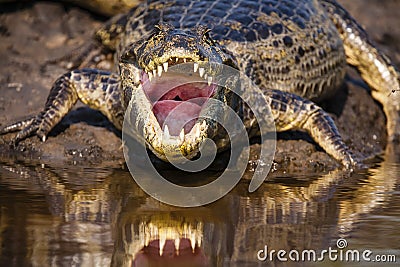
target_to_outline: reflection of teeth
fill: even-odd
[[[214,77],[210,76],[208,78],[208,86],[210,86],[212,82],[213,78]]]
[[[195,251],[196,241],[195,234],[191,234],[190,239],[190,240],[192,251],[193,252]]]
[[[163,69],[161,65],[160,64],[157,68],[158,72],[158,76],[161,77]]]
[[[202,78],[205,72],[205,69],[203,68],[200,68],[199,71],[200,78],[201,76]]]
[[[168,66],[169,66],[168,62],[164,62],[166,63],[163,63],[163,67],[165,72],[169,71],[168,70]]]
[[[201,243],[202,241],[200,236],[198,236],[197,239],[197,245],[200,249],[201,246]]]
[[[174,242],[176,254],[179,255],[179,250],[180,242],[180,238],[175,238]]]
[[[164,248],[166,241],[166,236],[163,232],[163,234],[160,233],[159,242],[159,255],[162,256]]]
[[[170,139],[170,135],[168,127],[168,125],[165,125],[164,131],[164,135],[165,139]]]
[[[143,223],[143,226],[139,227],[139,238],[143,243],[145,247],[149,247],[149,243],[154,240],[159,247],[159,255],[161,258],[166,250],[167,242],[174,242],[175,252],[175,256],[180,255],[180,245],[183,239],[187,241],[185,242],[190,242],[190,246],[192,250],[192,253],[195,253],[196,249],[200,248],[202,243],[203,237],[203,225],[200,221],[195,224],[191,223],[185,223],[179,227],[167,227],[154,225],[151,223]]]
[[[199,68],[199,64],[198,63],[194,63],[194,72],[197,72],[198,68]]]
[[[185,141],[185,135],[184,128],[182,128],[182,129],[179,136],[182,143],[183,142]]]
[[[200,248],[201,247],[202,237],[201,235],[197,235],[197,240],[196,240],[197,242],[197,246]],[[197,230],[199,230],[203,229],[203,225],[200,221],[197,225]]]

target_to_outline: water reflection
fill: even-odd
[[[164,205],[147,196],[132,180],[128,172],[123,170],[39,165],[29,164],[3,159],[0,165],[0,240],[1,244],[0,266],[110,266],[252,266],[258,263],[256,253],[266,245],[272,249],[323,249],[333,244],[340,237],[349,238],[355,244],[363,244],[370,237],[362,237],[355,226],[361,222],[367,227],[373,227],[363,220],[368,215],[391,204],[391,213],[385,217],[390,230],[398,227],[400,205],[391,203],[399,203],[399,158],[389,146],[382,161],[366,171],[353,174],[336,170],[318,177],[274,178],[252,194],[247,193],[248,183],[243,181],[232,192],[222,199],[205,207],[188,209]],[[400,249],[400,239],[388,233],[382,227],[380,239],[388,248]],[[282,265],[275,261],[273,265]]]

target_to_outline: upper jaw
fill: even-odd
[[[208,72],[203,65],[208,64],[208,62],[200,60],[198,56],[194,57],[174,56],[169,56],[162,60],[151,62],[151,64],[142,68],[147,75],[147,76],[151,82],[153,78],[160,77],[165,73],[167,73],[170,68],[175,66],[189,64],[185,67],[192,66],[193,73],[198,73],[199,77],[204,79],[208,83],[209,87],[213,81],[213,74]]]

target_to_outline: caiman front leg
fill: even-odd
[[[123,110],[120,103],[119,80],[119,75],[95,69],[83,69],[81,70],[75,70],[65,74],[58,78],[51,89],[44,108],[39,114],[28,119],[20,121],[0,129],[0,134],[5,134],[11,132],[19,131],[15,138],[13,139],[13,143],[17,143],[22,140],[34,134],[36,134],[41,140],[45,141],[48,134],[51,130],[72,108],[78,99],[92,108],[101,111],[118,129],[122,129],[123,117]]]
[[[347,168],[356,165],[363,166],[353,154],[342,139],[336,126],[332,118],[321,108],[311,101],[305,99],[293,94],[276,90],[267,90],[265,94],[271,109],[272,114],[274,118],[277,131],[297,130],[305,130],[314,140],[314,141],[330,155],[334,158],[339,161]]]
[[[387,120],[387,129],[389,141],[400,142],[400,73],[387,57],[377,49],[369,39],[366,32],[362,29],[346,10],[333,0],[319,0],[325,8],[328,14],[338,29],[340,35],[343,40],[346,55],[348,63],[356,67],[362,77],[372,90],[372,95],[376,100],[382,104]]]

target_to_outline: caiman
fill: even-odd
[[[256,134],[257,123],[248,107],[237,95],[214,83],[215,69],[205,67],[207,63],[227,65],[246,75],[259,87],[271,110],[277,132],[296,129],[304,130],[330,155],[347,167],[357,165],[359,161],[345,144],[332,118],[315,103],[335,94],[343,81],[347,64],[355,66],[372,91],[371,96],[382,104],[387,120],[388,141],[395,142],[399,140],[400,126],[400,98],[399,73],[390,60],[373,45],[366,33],[343,7],[333,0],[150,0],[138,5],[125,14],[114,17],[95,34],[100,44],[115,52],[118,73],[86,68],[71,71],[59,77],[52,87],[43,111],[37,115],[2,128],[1,134],[19,131],[12,141],[16,142],[35,134],[44,141],[49,132],[71,109],[78,100],[103,113],[118,129],[122,128],[125,112],[130,103],[137,119],[134,125],[152,152],[161,159],[166,160],[164,150],[180,152],[189,160],[196,157],[203,142],[209,138],[215,141],[219,150],[225,150],[229,145],[229,139],[214,120],[200,118],[191,122],[181,129],[172,124],[163,125],[165,119],[176,106],[184,103],[186,111],[171,117],[177,121],[198,115],[200,111],[209,108],[204,102],[189,101],[196,98],[216,99],[225,103],[236,111],[251,135]],[[193,65],[190,75],[194,80],[185,80],[186,84],[165,92],[179,78],[170,73],[171,68],[183,63]],[[209,114],[221,117],[220,110],[205,110]],[[205,83],[197,82],[201,76]],[[256,107],[267,111],[268,107]]]

